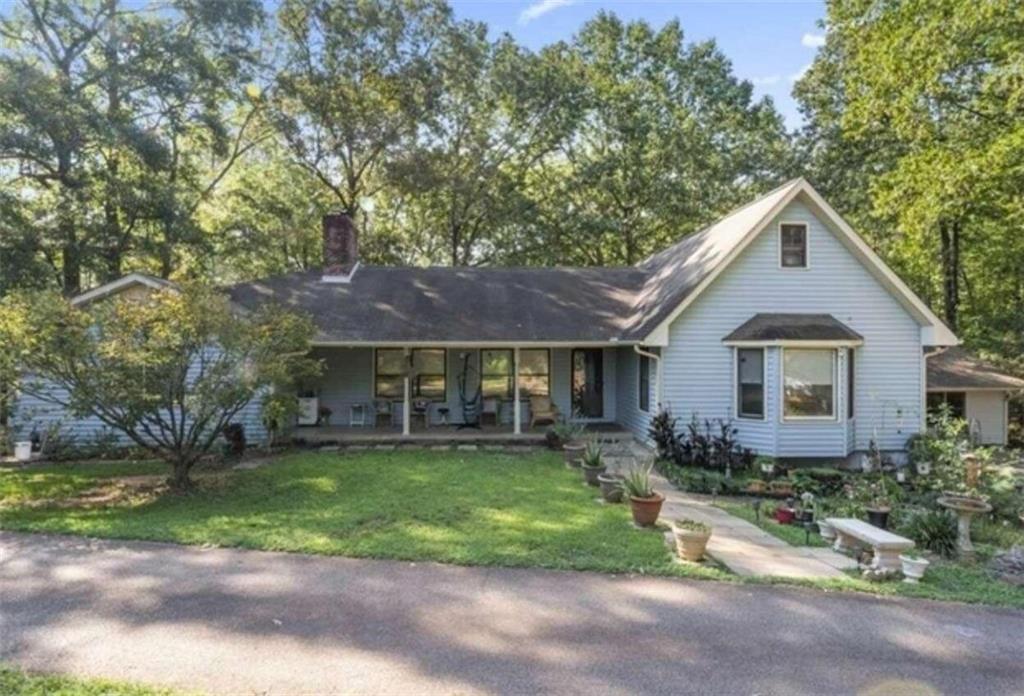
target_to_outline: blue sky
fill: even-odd
[[[586,20],[605,8],[625,19],[643,19],[657,27],[674,18],[679,18],[688,42],[713,38],[732,62],[736,76],[753,81],[756,95],[770,95],[790,128],[799,127],[801,119],[791,92],[793,81],[811,62],[824,36],[817,23],[825,14],[824,2],[818,0],[764,1],[723,0],[702,2],[689,0],[450,0],[457,17],[484,21],[494,34],[508,32],[525,46],[535,49],[556,41],[570,38]]]

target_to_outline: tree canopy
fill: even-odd
[[[0,11],[0,292],[29,288],[57,289],[67,295],[134,269],[172,278],[227,282],[318,266],[321,214],[342,209],[355,216],[361,231],[361,254],[369,263],[589,265],[632,264],[791,176],[805,174],[899,272],[970,344],[1006,358],[1024,353],[1024,174],[1023,9],[1015,2],[831,0],[827,5],[826,42],[795,91],[807,123],[800,133],[789,133],[771,99],[757,99],[713,41],[689,42],[679,20],[657,27],[601,12],[569,39],[534,52],[480,24],[459,20],[444,0],[177,0],[143,3],[120,0],[17,0]]]

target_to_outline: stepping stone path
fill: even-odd
[[[809,579],[840,578],[848,577],[842,570],[857,567],[856,560],[835,552],[828,548],[795,547],[773,536],[751,523],[731,515],[712,505],[710,496],[700,496],[680,491],[656,472],[652,472],[653,486],[666,496],[660,518],[667,522],[677,518],[687,518],[711,525],[713,531],[707,550],[708,555],[740,576],[768,576]],[[653,462],[653,452],[637,442],[607,443],[604,448],[610,470],[624,473],[633,465]]]

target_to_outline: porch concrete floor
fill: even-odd
[[[455,425],[434,425],[424,428],[420,425],[414,426],[407,437],[402,434],[400,427],[319,426],[297,427],[292,432],[293,437],[314,444],[395,444],[425,442],[434,444],[445,442],[467,443],[474,442],[514,442],[522,444],[539,444],[543,442],[549,425],[530,429],[524,427],[522,434],[513,434],[511,425],[502,424],[460,429]],[[588,425],[588,432],[603,439],[620,441],[633,439],[631,433],[615,423],[596,423]]]

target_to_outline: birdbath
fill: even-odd
[[[970,527],[973,516],[990,512],[993,507],[982,499],[951,494],[947,494],[937,499],[939,505],[952,511],[957,515],[958,529],[957,547],[960,557],[969,560],[974,560],[974,549],[970,536]]]

